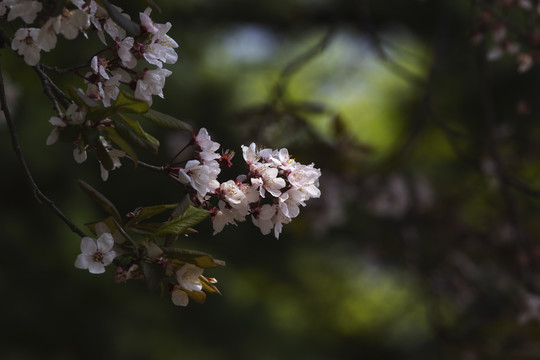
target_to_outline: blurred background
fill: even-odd
[[[321,168],[321,199],[311,199],[280,237],[264,236],[248,221],[212,237],[211,221],[204,222],[181,246],[208,252],[228,266],[206,271],[205,275],[217,278],[222,295],[210,295],[205,304],[191,302],[187,308],[179,308],[135,280],[116,285],[110,268],[98,277],[73,266],[81,241],[45,206],[35,201],[11,147],[7,126],[1,122],[0,234],[0,359],[14,359],[535,359],[540,358],[539,202],[540,174],[538,100],[538,38],[536,1],[420,1],[318,0],[260,1],[159,0],[162,13],[152,12],[154,22],[172,22],[171,36],[178,42],[179,62],[165,67],[173,71],[166,84],[164,100],[154,97],[154,108],[189,122],[196,129],[204,127],[221,146],[241,154],[240,145],[252,142],[275,149],[287,147],[297,161]],[[0,58],[23,152],[39,186],[79,227],[106,216],[76,185],[79,177],[103,193],[125,214],[139,206],[181,201],[184,191],[165,177],[125,164],[102,182],[95,158],[81,165],[74,163],[71,144],[44,145],[52,126],[47,121],[54,113],[41,88],[38,77],[5,48]],[[87,61],[101,46],[93,36],[87,41],[60,40],[56,51],[41,55],[44,64],[67,67]],[[162,142],[160,155],[141,155],[141,161],[163,166],[189,139],[189,134],[155,128],[144,126]],[[116,1],[134,20],[145,7],[144,1]],[[76,77],[52,75],[63,89]],[[525,72],[520,68],[529,57],[533,66]],[[510,50],[513,42],[520,44],[519,51]],[[231,174],[244,170],[236,166]]]

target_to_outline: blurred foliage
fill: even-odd
[[[164,90],[165,100],[155,99],[155,108],[192,124],[194,128],[206,127],[217,142],[236,151],[253,141],[272,148],[287,147],[298,161],[322,168],[321,199],[312,200],[297,219],[285,227],[280,240],[262,236],[249,222],[228,228],[214,238],[209,220],[180,244],[211,253],[228,264],[204,273],[218,279],[222,296],[210,295],[205,303],[179,308],[136,281],[115,285],[111,269],[103,276],[93,276],[72,266],[79,249],[79,238],[33,197],[10,146],[7,128],[0,127],[2,162],[0,284],[2,295],[0,359],[159,359],[168,358],[201,359],[534,359],[540,356],[539,204],[539,181],[538,66],[520,75],[514,57],[486,63],[486,44],[473,45],[470,38],[477,26],[478,3],[498,7],[497,1],[370,1],[330,0],[258,1],[160,0],[155,20],[172,23],[171,36],[180,44],[178,60]],[[9,51],[2,49],[0,62],[9,80],[21,145],[39,186],[78,226],[105,215],[76,185],[79,177],[114,201],[122,215],[140,206],[180,202],[185,193],[165,178],[126,163],[103,184],[96,161],[75,165],[69,145],[45,146],[53,110],[43,94],[36,77]],[[43,55],[43,63],[62,67],[85,62],[93,51],[83,40],[59,43],[59,50]],[[164,146],[160,155],[141,154],[139,159],[157,165],[165,164],[189,139],[186,134],[147,125]],[[145,2],[115,1],[135,18]],[[72,82],[72,77],[53,77],[63,89]]]

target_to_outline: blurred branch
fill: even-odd
[[[87,235],[68,219],[66,215],[40,190],[33,178],[22,153],[16,132],[16,129],[7,104],[3,76],[1,66],[0,68],[0,100],[1,108],[4,114],[10,133],[12,145],[17,157],[23,168],[24,173],[29,184],[32,189],[35,198],[40,202],[44,202],[72,231],[82,237]]]
[[[275,102],[281,100],[285,93],[289,81],[292,76],[316,57],[326,50],[335,32],[335,28],[328,29],[325,35],[313,46],[290,61],[283,69],[272,91],[272,97]]]

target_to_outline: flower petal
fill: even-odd
[[[81,251],[83,254],[92,255],[98,250],[97,244],[95,240],[95,239],[88,237],[83,237],[81,241]]]
[[[103,233],[97,240],[97,245],[100,250],[104,252],[110,252],[114,245],[114,240],[113,236],[109,233]]]
[[[74,264],[75,267],[79,269],[88,269],[89,265],[90,260],[91,262],[91,257],[88,255],[83,254],[79,254]]]

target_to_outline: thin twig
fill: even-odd
[[[160,167],[145,163],[134,159],[128,155],[124,156],[126,158],[139,166],[159,173],[166,174],[168,173],[169,167],[167,166],[162,166]]]
[[[32,189],[35,198],[40,202],[44,202],[72,231],[82,237],[87,236],[84,232],[68,219],[66,215],[40,190],[33,178],[22,153],[16,132],[15,125],[10,113],[7,103],[3,78],[1,66],[0,67],[0,102],[1,108],[5,116],[6,122],[8,126],[11,138],[12,145],[18,159],[23,168],[24,173],[29,184]]]

